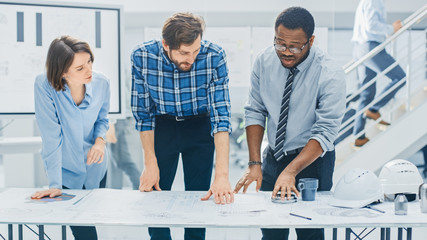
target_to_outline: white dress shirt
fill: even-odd
[[[359,4],[356,11],[354,25],[352,41],[361,44],[365,43],[369,41],[373,41],[381,43],[386,39],[386,37],[394,32],[394,28],[391,24],[387,24],[386,19],[386,13],[383,0],[360,0]]]

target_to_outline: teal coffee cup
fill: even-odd
[[[318,179],[314,178],[302,178],[299,180],[298,187],[298,188],[301,193],[303,202],[304,201],[314,201],[315,199],[316,193],[318,186]]]

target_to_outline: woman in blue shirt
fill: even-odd
[[[49,47],[46,63],[46,73],[41,75],[37,76],[34,87],[35,107],[35,114],[42,138],[42,156],[49,183],[49,189],[41,191],[35,193],[31,198],[53,197],[61,195],[63,189],[91,189],[105,187],[107,163],[106,165],[105,136],[108,129],[108,121],[107,116],[109,109],[110,91],[108,79],[101,74],[91,71],[94,57],[88,44],[69,36],[63,36],[54,40]],[[71,227],[75,239],[97,239],[96,227],[75,227]]]

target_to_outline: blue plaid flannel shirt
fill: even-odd
[[[153,130],[155,127],[155,116],[166,114],[174,116],[188,116],[197,115],[209,112],[211,121],[211,135],[218,132],[223,131],[231,132],[231,125],[230,123],[231,111],[228,83],[228,70],[226,62],[226,56],[224,50],[219,46],[204,40],[201,41],[201,48],[190,71],[185,72],[178,69],[174,63],[168,58],[163,49],[161,40],[152,40],[141,44],[136,47],[131,56],[132,68],[132,78],[131,109],[136,121],[135,127],[139,131]]]

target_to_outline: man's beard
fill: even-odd
[[[297,61],[299,62],[297,62],[292,66],[288,67],[283,65],[283,64],[282,62],[282,66],[289,69],[292,68],[296,67],[307,58],[310,52],[311,49],[308,45],[308,49],[307,52]],[[292,55],[288,56],[290,55],[281,54],[277,54],[279,58],[280,59],[284,58],[282,57],[294,58],[296,57]]]
[[[179,62],[175,60],[174,59],[171,52],[168,52],[168,55],[170,59],[177,67],[179,69],[182,71],[187,71],[191,70],[192,64],[189,63],[184,61],[185,62]],[[181,67],[183,64],[186,68]]]

